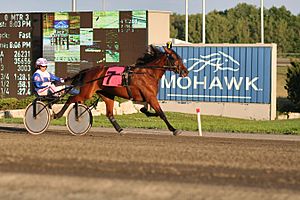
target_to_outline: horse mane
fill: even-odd
[[[160,57],[164,54],[159,48],[151,44],[151,45],[148,46],[147,50],[144,54],[144,55],[138,58],[135,65],[144,65],[151,62]]]

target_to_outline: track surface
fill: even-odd
[[[103,131],[91,132],[86,136],[80,137],[74,137],[64,130],[51,130],[40,136],[33,136],[28,134],[21,128],[0,130],[0,199],[156,199],[300,199],[300,141],[278,140],[239,139],[233,138],[181,136],[177,137],[165,134],[144,134],[128,133],[122,137],[112,132]]]

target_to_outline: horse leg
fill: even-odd
[[[106,116],[109,120],[115,129],[118,133],[121,133],[123,130],[117,122],[113,115],[114,100],[114,96],[109,96],[106,94],[102,94],[100,90],[99,92],[96,93],[102,98],[102,100],[105,102],[106,106]]]
[[[160,116],[160,117],[165,123],[170,131],[173,132],[174,137],[175,136],[180,134],[180,130],[175,129],[169,122],[170,121],[168,121],[166,116],[162,110],[156,97],[152,96],[154,97],[151,97],[149,103],[151,107],[155,110],[158,116]]]
[[[83,102],[84,98],[83,100],[79,95],[74,95],[76,96],[70,96],[67,101],[64,105],[63,107],[58,113],[54,114],[54,119],[57,119],[62,117],[65,112],[68,108],[71,103],[79,102],[79,103]]]
[[[139,110],[146,115],[148,117],[155,117],[159,116],[158,113],[153,113],[148,111],[147,108],[143,107]]]

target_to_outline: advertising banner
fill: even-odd
[[[251,103],[256,103],[269,104],[271,101],[271,80],[272,58],[272,46],[239,46],[222,46],[183,46],[173,47],[182,58],[189,71],[189,76],[184,78],[180,77],[172,72],[167,72],[160,81],[160,91],[158,96],[159,100],[193,101],[210,102],[228,102]]]

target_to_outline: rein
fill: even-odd
[[[161,66],[163,67],[155,66],[129,66],[129,69],[133,68],[136,69],[154,69],[167,70],[172,71],[177,68],[174,66]],[[85,82],[83,85],[86,84],[92,83],[92,82],[100,80],[106,78],[104,77],[108,77],[111,75],[105,75],[107,76],[102,76],[98,78]],[[131,72],[131,74],[147,74],[144,72]],[[121,74],[113,74],[116,75],[123,75],[123,73]]]
[[[121,74],[114,74],[117,75],[121,75],[121,76],[125,74],[125,73],[136,74],[147,74],[144,72],[134,72],[131,70],[138,69],[151,69],[166,70],[170,71],[177,72],[178,70],[176,66],[165,66],[167,65],[160,66],[156,66],[138,65],[132,65],[130,66],[126,66],[126,71]],[[109,77],[111,75],[105,75],[107,76],[102,76],[98,78],[88,81],[84,83],[78,85],[82,85],[94,82],[105,78],[105,77]],[[166,57],[167,64],[172,65],[174,64],[170,61],[168,53],[167,56],[165,53]],[[111,66],[105,66],[108,68]],[[86,71],[81,72],[84,73],[88,71]],[[73,81],[75,77],[73,77],[72,79]]]
[[[161,66],[163,67],[155,66],[135,66],[135,68],[139,68],[152,69],[156,69],[167,70],[171,71],[177,68],[174,66]]]

